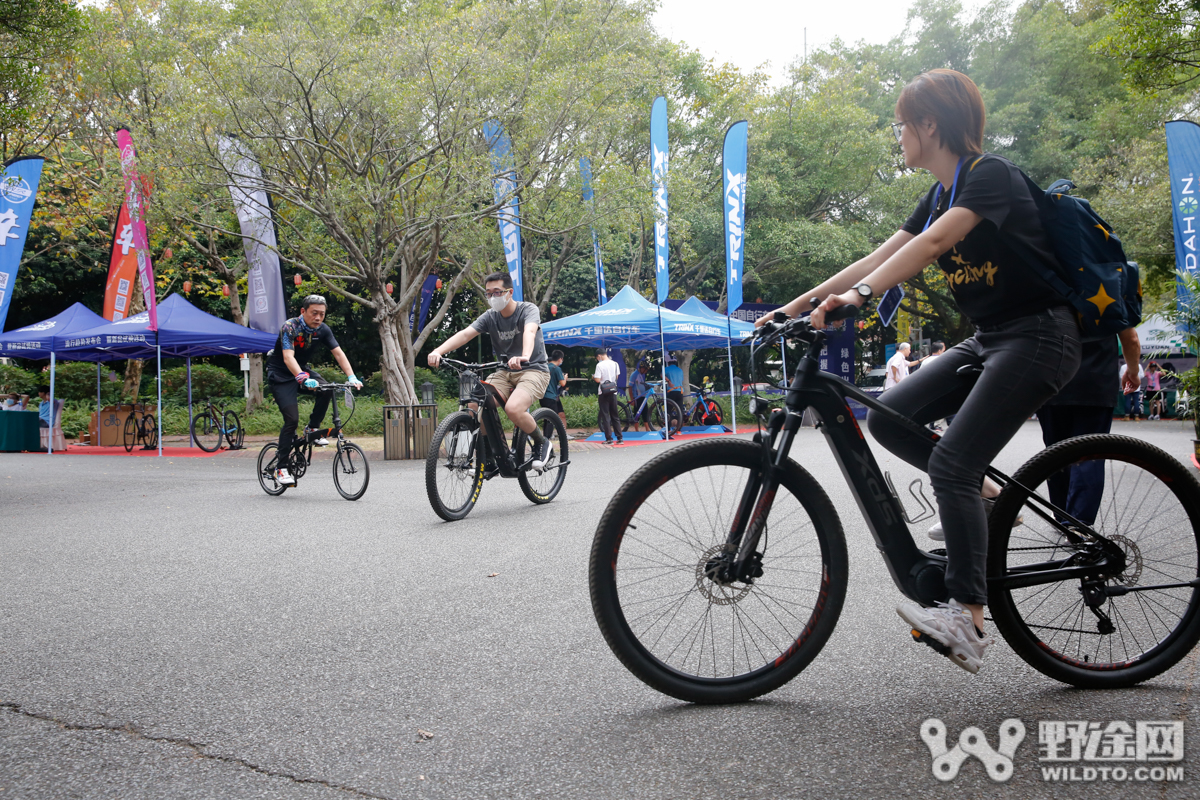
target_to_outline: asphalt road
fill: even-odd
[[[467,520],[442,524],[427,506],[421,462],[372,462],[371,486],[357,504],[339,499],[324,461],[295,490],[273,499],[258,489],[252,460],[0,454],[0,559],[6,582],[0,601],[0,798],[590,798],[1197,797],[1200,763],[1188,738],[1183,781],[1046,783],[1038,759],[1038,721],[1183,720],[1186,737],[1197,736],[1198,652],[1156,680],[1127,691],[1084,692],[1058,684],[1027,667],[1001,641],[974,678],[912,640],[892,609],[900,601],[819,432],[805,430],[792,455],[820,479],[841,512],[850,549],[851,583],[838,630],[815,662],[790,684],[752,704],[718,707],[684,705],[644,687],[611,655],[592,617],[586,582],[587,556],[597,519],[620,482],[663,445],[583,452],[575,456],[563,494],[547,507],[528,504],[513,481],[492,480]],[[952,743],[966,726],[979,726],[994,747],[1001,720],[1020,718],[1028,731],[1007,784],[993,783],[973,757],[948,784],[936,780],[918,728],[931,716],[945,720]],[[1191,431],[1175,423],[1117,423],[1114,431],[1143,437],[1186,459]],[[1037,423],[1029,423],[997,464],[1011,470],[1039,449]],[[915,471],[879,453],[901,487]]]

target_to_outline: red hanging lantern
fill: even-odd
[[[222,292],[223,296],[228,297],[230,296],[230,289],[228,284],[222,284]]]
[[[439,277],[436,281],[436,282],[435,286],[438,291],[442,290],[443,286],[443,282]]]
[[[163,259],[171,259],[173,256],[173,251],[170,247],[163,249],[162,256]]]
[[[389,282],[385,285],[385,290],[388,295],[392,295],[394,290],[393,284]]]
[[[189,280],[185,280],[183,283],[183,289],[185,294],[189,294],[192,288],[192,282]]]
[[[294,275],[294,285],[298,287],[302,284],[302,276],[298,273]]]
[[[552,316],[556,316],[557,314],[557,305],[552,303],[551,308],[551,312]]]

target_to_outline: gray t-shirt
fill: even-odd
[[[540,315],[537,305],[527,302],[519,302],[513,314],[506,318],[499,312],[490,309],[485,312],[470,325],[472,329],[489,335],[491,340],[496,359],[506,362],[511,358],[522,355],[524,327],[530,323],[538,323],[540,328],[536,331],[534,346],[530,359],[522,368],[545,372],[549,372],[548,361],[540,325]]]

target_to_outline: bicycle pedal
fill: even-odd
[[[915,642],[922,643],[931,648],[936,652],[948,658],[952,657],[951,648],[933,638],[915,629],[911,629],[911,634]]]

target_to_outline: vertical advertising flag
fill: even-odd
[[[137,277],[137,257],[133,242],[132,228],[126,203],[122,200],[113,237],[103,311],[103,316],[108,320],[117,321],[129,316],[131,293]]]
[[[418,333],[424,327],[435,290],[439,279],[437,275],[431,274],[424,279],[419,297],[414,298],[410,311],[409,327],[414,333]],[[420,310],[419,319],[417,315],[418,303]]]
[[[1172,204],[1172,213],[1177,271],[1197,275],[1197,235],[1200,231],[1197,220],[1200,215],[1200,127],[1193,122],[1178,120],[1169,122],[1165,125]],[[1184,284],[1177,280],[1177,299],[1181,305],[1190,301]]]
[[[727,312],[732,313],[742,305],[743,295],[745,196],[747,171],[747,122],[739,121],[730,126],[725,136],[723,150],[723,186],[727,273]]]
[[[145,223],[146,200],[137,170],[135,150],[129,130],[122,127],[116,133],[125,185],[125,205],[128,212],[131,228],[133,247],[136,254],[138,274],[149,319],[149,329],[157,331],[157,315],[154,278]]]
[[[3,176],[0,180],[0,332],[4,327],[31,220],[44,160],[40,157],[25,157],[11,160],[5,164]]]
[[[286,306],[277,245],[277,238],[268,196],[262,185],[261,169],[253,155],[240,141],[224,136],[218,138],[218,149],[230,179],[229,188],[239,223],[248,265],[248,278],[246,314],[248,327],[270,333],[277,333],[287,320]]]
[[[607,296],[602,257],[597,235],[594,226],[590,226],[593,243],[594,259],[596,271],[598,300],[600,305],[607,303]],[[580,170],[582,178],[582,200],[589,207],[589,211],[594,212],[594,195],[591,184],[592,175],[589,158],[583,157],[580,161]]]
[[[513,282],[513,300],[523,301],[523,279],[519,208],[519,202],[516,192],[516,176],[511,141],[499,123],[493,121],[483,124],[483,134],[491,152],[494,175],[494,189],[496,202],[501,206],[497,216],[507,267]]]
[[[877,312],[884,327],[887,327],[891,325],[900,307],[901,302],[905,296],[905,292],[902,285],[897,285],[886,292],[880,300],[877,306]]]
[[[651,174],[655,207],[655,256],[657,303],[661,304],[666,299],[669,289],[668,209],[667,175],[668,171],[668,141],[667,108],[665,97],[659,96],[653,102],[651,114]]]

